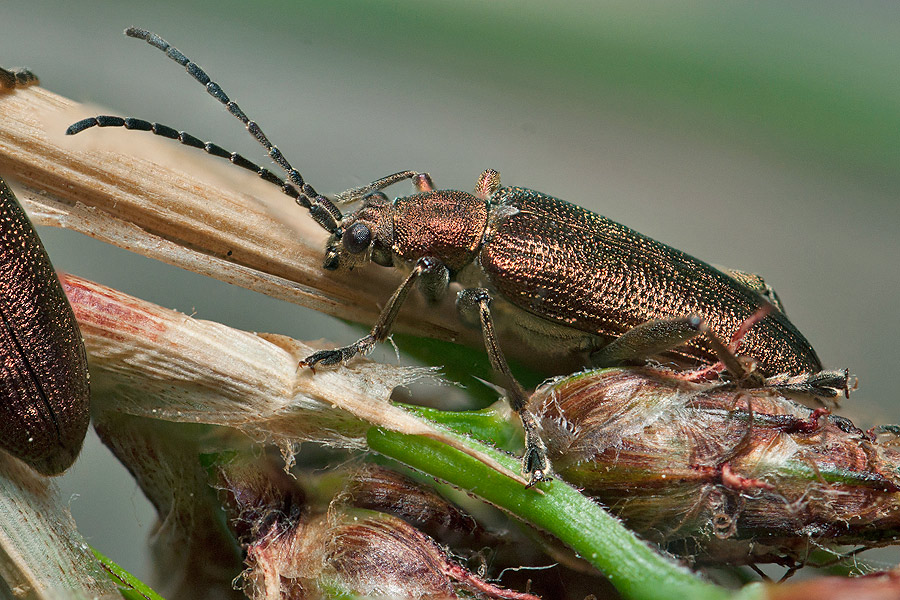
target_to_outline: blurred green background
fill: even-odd
[[[239,124],[161,53],[121,34],[131,24],[157,32],[205,68],[264,129],[316,188],[333,193],[402,169],[428,170],[441,187],[470,189],[484,167],[499,169],[506,184],[530,187],[582,205],[715,264],[761,273],[778,291],[792,320],[814,345],[827,367],[848,367],[860,377],[860,388],[843,410],[861,426],[900,421],[893,378],[900,327],[896,306],[900,293],[900,207],[896,200],[900,171],[900,7],[895,3],[671,2],[407,1],[132,2],[5,0],[0,5],[0,65],[32,67],[49,90],[122,114],[160,121],[264,160]],[[356,332],[329,319],[312,320],[306,311],[146,260],[66,232],[40,231],[57,267],[182,311],[247,329],[348,343]],[[93,544],[141,577],[149,573],[142,543],[154,521],[147,505],[122,468],[93,440],[77,466],[61,481],[79,525]]]

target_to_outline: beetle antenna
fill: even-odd
[[[124,31],[127,36],[143,40],[165,53],[171,59],[184,67],[188,74],[204,86],[210,95],[224,105],[229,112],[244,124],[247,130],[265,149],[268,155],[287,175],[288,181],[296,187],[299,193],[296,199],[297,203],[309,210],[312,217],[318,224],[331,233],[338,233],[338,224],[343,219],[340,210],[327,198],[317,193],[315,189],[305,181],[299,172],[294,168],[277,147],[272,144],[256,122],[250,120],[239,106],[229,98],[219,84],[215,82],[195,63],[159,36],[146,30],[130,27]]]
[[[66,135],[74,135],[92,127],[123,127],[129,130],[148,131],[159,136],[178,141],[183,145],[204,150],[208,154],[226,159],[235,165],[255,173],[263,180],[279,187],[283,193],[293,198],[302,204],[300,192],[290,183],[280,178],[267,169],[256,164],[236,152],[231,152],[212,142],[205,142],[190,134],[162,124],[129,117],[125,118],[114,116],[100,115],[95,117],[84,119],[69,126],[66,131]]]

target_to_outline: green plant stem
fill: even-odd
[[[123,568],[95,548],[91,548],[94,555],[104,568],[112,581],[116,583],[124,599],[131,600],[164,600],[164,598]]]
[[[658,553],[595,503],[564,482],[557,480],[540,485],[540,491],[526,488],[468,456],[433,440],[371,428],[367,435],[368,444],[373,450],[447,482],[507,511],[529,523],[554,535],[602,572],[625,598],[637,600],[684,598],[717,600],[734,597],[731,592],[702,579]],[[489,453],[511,469],[519,469],[518,461],[479,442],[464,437],[477,450]],[[739,596],[747,599],[761,597],[761,590],[757,585],[743,589]]]
[[[509,410],[504,410],[505,401],[500,401],[494,405],[480,410],[456,411],[449,411],[407,404],[400,404],[401,407],[418,416],[427,419],[444,427],[456,433],[474,438],[491,444],[503,450],[514,451],[521,448],[524,438],[520,427],[510,416]]]

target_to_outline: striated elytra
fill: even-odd
[[[61,473],[71,466],[80,451],[89,422],[89,377],[85,349],[73,312],[42,243],[17,199],[5,182],[0,177],[0,320],[0,357],[3,361],[0,376],[0,447],[23,461],[42,474],[53,475]]]

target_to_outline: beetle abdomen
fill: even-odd
[[[759,294],[708,264],[599,215],[553,197],[522,188],[501,188],[491,196],[491,202],[517,208],[493,224],[494,232],[481,248],[480,263],[493,287],[511,303],[539,317],[611,340],[645,321],[700,314],[719,337],[727,342],[745,319],[763,305]],[[822,366],[808,342],[781,312],[775,311],[751,329],[738,351],[755,359],[762,374],[817,372]],[[692,362],[715,362],[715,355],[701,336],[678,349],[673,353]]]
[[[86,355],[74,315],[47,255],[26,214],[5,182],[0,178],[0,361],[0,446],[44,474],[59,474],[71,465],[80,450],[89,422],[89,385]]]

